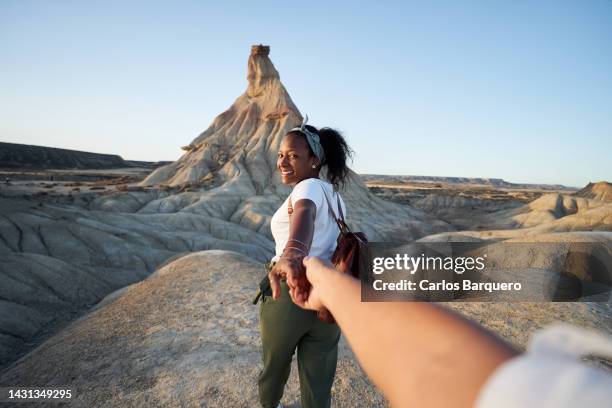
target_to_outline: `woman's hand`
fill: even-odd
[[[283,255],[268,274],[272,291],[272,296],[274,300],[280,297],[280,279],[286,279],[290,290],[297,288],[304,292],[308,291],[310,285],[306,277],[304,267],[302,263],[303,254],[298,251],[286,250]]]
[[[290,289],[289,293],[294,303],[303,308],[318,311],[325,307],[322,296],[321,291],[324,279],[329,278],[338,273],[329,262],[325,263],[318,258],[314,257],[304,257],[303,262],[306,272],[305,276],[309,284],[305,291],[300,285]]]

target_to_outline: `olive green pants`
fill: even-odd
[[[276,408],[282,397],[285,385],[290,373],[292,357],[297,347],[297,355],[302,408],[315,408],[330,407],[331,397],[331,389],[335,375],[337,359],[337,346],[340,336],[340,331],[338,325],[321,322],[313,311],[304,310],[293,303],[289,296],[286,283],[281,282],[281,297],[275,301],[270,295],[263,298],[260,307],[260,325],[263,353],[263,367],[258,380],[260,403],[265,408]]]

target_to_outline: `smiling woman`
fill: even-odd
[[[337,191],[345,182],[348,171],[346,161],[352,152],[339,132],[329,128],[317,129],[304,123],[285,134],[278,151],[277,166],[283,183],[294,187],[290,195],[272,217],[271,227],[276,246],[276,254],[272,261],[273,266],[269,274],[271,292],[263,293],[260,309],[260,325],[264,366],[259,378],[259,394],[262,407],[276,407],[282,397],[285,384],[289,374],[292,356],[297,348],[300,374],[301,407],[329,407],[331,388],[335,374],[337,358],[337,345],[340,334],[339,326],[319,321],[316,312],[301,309],[292,302],[288,292],[289,288],[306,287],[307,283],[302,264],[303,256],[310,255],[329,260],[335,250],[339,229],[329,211],[339,214],[339,207],[346,214],[344,202]],[[321,167],[326,167],[328,183],[319,178]]]

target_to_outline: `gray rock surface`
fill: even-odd
[[[67,206],[33,206],[30,200],[2,198],[0,202],[0,331],[0,364],[13,360],[39,331],[73,318],[75,314],[90,307],[111,291],[144,279],[161,264],[174,256],[210,248],[226,249],[241,252],[260,262],[268,260],[273,254],[273,242],[251,230],[229,222],[203,215],[186,213],[170,214],[133,214],[116,212],[112,213]]]
[[[69,385],[76,397],[71,405],[105,407],[128,406],[250,407],[258,405],[256,382],[261,363],[257,307],[251,303],[258,282],[264,272],[263,265],[237,253],[222,251],[205,251],[184,256],[165,266],[145,280],[128,288],[48,340],[0,375],[0,386],[19,384],[36,384],[42,387],[57,387]],[[384,405],[384,400],[368,381],[343,340],[340,346],[338,373],[333,389],[333,406],[370,407]],[[299,403],[299,385],[295,361],[283,401],[290,404]]]
[[[180,405],[190,407],[208,406],[257,407],[256,379],[261,366],[257,308],[251,304],[254,288],[264,272],[262,265],[242,255],[224,251],[204,251],[184,256],[164,266],[145,280],[110,296],[102,305],[73,323],[0,374],[0,386],[19,384],[34,384],[44,387],[59,387],[69,384],[75,395],[74,406],[114,407],[119,406],[141,406],[160,407]],[[558,319],[592,329],[612,331],[609,305],[584,303],[550,304],[462,303],[447,306],[484,324],[520,348],[524,347],[532,331]],[[340,345],[338,371],[333,388],[332,407],[385,407],[384,400],[363,373],[344,338]],[[283,400],[289,406],[299,406],[299,385],[295,361]],[[445,364],[432,358],[432,364]]]

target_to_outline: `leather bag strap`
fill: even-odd
[[[339,228],[341,232],[345,232],[350,231],[347,226],[345,222],[344,216],[342,211],[340,199],[339,194],[337,197],[338,208],[340,216],[340,218],[337,217],[334,211],[331,203],[323,186],[321,186],[324,195],[327,203],[330,214],[335,221]]]

